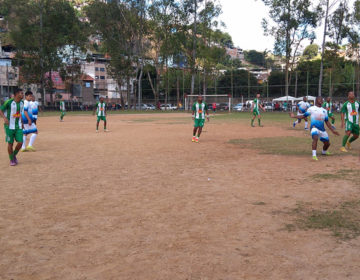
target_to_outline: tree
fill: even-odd
[[[265,57],[265,53],[263,52],[259,52],[255,50],[251,50],[249,51],[245,51],[244,54],[245,60],[247,60],[249,62],[258,66],[265,67],[266,61]]]
[[[304,49],[303,54],[303,58],[307,59],[305,60],[310,60],[316,58],[319,52],[319,46],[316,44],[310,44]]]
[[[310,0],[261,0],[270,8],[269,16],[275,24],[271,26],[267,20],[263,18],[263,27],[266,35],[272,35],[275,39],[275,53],[281,55],[285,55],[285,60],[286,64],[285,69],[285,94],[288,95],[289,91],[289,70],[294,66],[295,58],[298,54],[299,47],[304,40],[307,39],[313,40],[315,36],[314,30],[317,25],[318,19],[321,14],[321,10],[320,6],[312,7]]]
[[[35,1],[14,0],[7,2],[9,10],[8,18],[11,23],[10,30],[10,35],[17,49],[15,63],[21,66],[21,74],[25,81],[41,84],[43,105],[45,102],[44,84],[47,89],[52,89],[51,73],[45,82],[44,77],[45,73],[57,70],[62,66],[67,54],[62,51],[66,45],[75,48],[81,48],[85,44],[86,38],[84,35],[83,23],[79,20],[73,7],[68,2],[60,0],[45,0]],[[51,103],[53,96],[51,93]]]

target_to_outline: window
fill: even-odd
[[[95,67],[95,71],[99,71],[99,68],[97,67]]]
[[[105,76],[100,76],[101,81],[102,80],[105,80]]]
[[[85,85],[86,88],[90,88],[91,87],[91,83],[90,82],[86,82]]]
[[[99,79],[99,76],[95,76],[95,79]]]
[[[105,68],[100,68],[101,73],[102,72],[105,72]]]

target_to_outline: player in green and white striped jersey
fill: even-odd
[[[22,89],[16,88],[14,95],[14,97],[6,101],[0,108],[0,115],[4,120],[4,127],[6,135],[6,141],[8,144],[8,152],[10,160],[10,165],[14,166],[18,164],[18,161],[16,157],[21,148],[23,140],[22,117],[23,112],[24,108],[24,104],[22,100],[23,98],[23,94]],[[13,149],[14,139],[17,143],[14,151]]]
[[[352,91],[348,93],[348,101],[345,102],[341,110],[341,117],[342,123],[341,127],[344,128],[345,125],[345,135],[343,139],[342,147],[340,151],[347,152],[347,149],[351,149],[351,143],[358,139],[360,130],[359,124],[359,120],[360,104],[359,102],[355,100],[355,95]],[[354,135],[350,138],[351,134]]]
[[[192,141],[198,143],[200,135],[201,135],[202,129],[205,123],[205,113],[207,117],[208,122],[209,120],[209,115],[207,103],[203,102],[203,99],[201,95],[199,95],[196,102],[193,104],[192,109],[192,117],[194,121],[194,125]]]
[[[252,105],[251,111],[253,114],[253,116],[251,122],[251,126],[254,127],[254,121],[257,116],[258,118],[258,123],[260,127],[262,127],[261,123],[261,119],[260,108],[265,112],[265,109],[261,103],[260,98],[260,94],[258,93],[255,98]]]
[[[61,114],[60,117],[60,121],[63,122],[63,119],[66,114],[66,110],[65,103],[63,99],[61,99],[60,102],[60,110]]]
[[[97,119],[96,128],[96,132],[98,132],[98,131],[100,120],[104,121],[104,132],[106,132],[108,131],[106,127],[107,127],[106,112],[106,104],[104,101],[104,97],[100,97],[100,101],[95,106],[93,114],[95,114],[95,110],[96,111]]]

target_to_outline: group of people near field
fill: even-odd
[[[6,101],[0,108],[0,115],[4,120],[4,126],[6,137],[7,146],[10,162],[10,166],[16,166],[18,162],[17,156],[19,152],[36,151],[33,146],[38,134],[37,123],[38,112],[40,107],[31,91],[25,92],[25,100],[23,92],[20,88],[16,88],[13,98]],[[297,116],[290,112],[290,117],[296,119],[293,124],[293,128],[305,120],[305,130],[310,130],[311,135],[313,140],[312,145],[312,153],[313,159],[317,161],[317,147],[319,139],[323,144],[322,155],[330,155],[329,149],[330,145],[329,135],[326,131],[325,124],[334,135],[340,135],[334,126],[335,118],[332,111],[333,109],[331,98],[327,98],[325,103],[322,97],[317,97],[313,106],[310,105],[306,97],[296,105],[298,109]],[[358,139],[360,130],[359,125],[359,119],[360,103],[356,100],[354,92],[348,92],[348,99],[343,105],[341,109],[341,127],[345,129],[345,134],[340,151],[347,152],[351,147],[351,143]],[[194,123],[192,142],[198,143],[206,118],[209,122],[209,109],[200,94],[192,107],[192,116]],[[100,97],[99,101],[94,108],[93,114],[97,116],[96,127],[96,132],[99,132],[99,127],[100,121],[104,121],[104,132],[107,132],[106,105],[104,101],[104,97]],[[261,110],[266,111],[260,99],[260,94],[257,94],[252,104],[251,111],[252,115],[251,122],[251,127],[255,126],[255,120],[257,117],[259,127],[264,127],[261,123]],[[66,113],[65,103],[61,99],[60,106],[60,122],[64,121],[64,117]],[[31,137],[26,147],[27,136]],[[309,129],[308,118],[310,118],[310,127]],[[18,144],[14,147],[14,141]]]

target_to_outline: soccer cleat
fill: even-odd
[[[322,155],[326,156],[330,156],[332,154],[328,151],[324,152],[326,153],[322,153]]]
[[[346,143],[346,148],[347,150],[351,150],[352,148],[351,147],[351,143],[349,142]]]
[[[109,130],[105,129],[104,132],[111,132]]]
[[[196,141],[196,137],[194,135],[192,138],[192,142],[195,142]]]
[[[199,138],[196,138],[195,141],[197,143],[199,143]]]
[[[27,152],[27,149],[25,148],[23,148],[19,151],[23,152]]]
[[[98,129],[97,131],[96,129],[96,133],[99,133]]]
[[[10,166],[15,166],[18,164],[13,160],[10,161]]]
[[[255,127],[255,125],[251,124],[251,127]]]
[[[314,161],[318,161],[318,160],[317,156],[313,156],[312,158]]]
[[[340,150],[341,151],[347,153],[348,152],[345,147],[341,147]]]
[[[13,160],[17,165],[18,163],[18,161],[16,156],[15,155]]]
[[[28,151],[35,152],[36,151],[34,147],[33,146],[29,146],[25,149]]]
[[[310,130],[308,129],[310,128],[305,128],[306,131]]]
[[[295,128],[296,124],[296,122],[293,122],[293,128]]]

